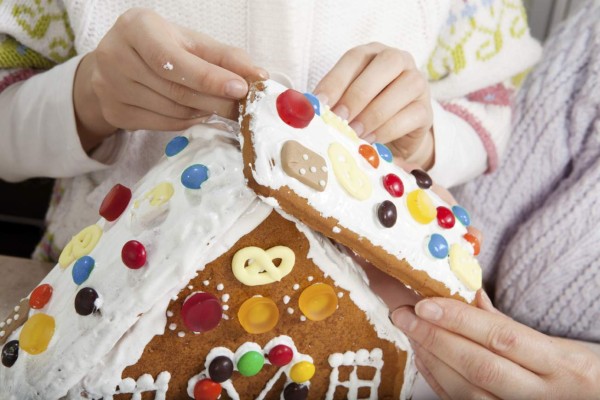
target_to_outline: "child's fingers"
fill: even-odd
[[[202,122],[202,118],[180,119],[167,116],[132,105],[120,104],[119,107],[109,107],[104,110],[104,116],[110,124],[125,130],[141,130],[164,131],[178,131],[187,129],[192,126]]]

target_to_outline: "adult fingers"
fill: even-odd
[[[386,46],[380,43],[375,42],[369,44],[353,48],[346,52],[335,65],[322,79],[315,88],[314,93],[325,103],[333,108],[350,85],[376,56],[378,52],[382,51]]]
[[[491,313],[453,299],[434,298],[421,301],[415,308],[417,315],[425,320],[476,343],[493,352],[522,366],[531,371],[541,374],[548,374],[553,373],[556,366],[555,360],[562,358],[556,352],[555,344],[551,338],[498,313]],[[428,330],[431,324],[427,323]]]

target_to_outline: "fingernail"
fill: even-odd
[[[415,315],[409,309],[405,307],[401,307],[392,313],[392,320],[394,324],[404,332],[411,332],[415,328],[417,321]]]
[[[247,92],[247,87],[245,83],[238,80],[231,80],[225,83],[225,95],[236,98],[240,98],[245,96]]]
[[[349,111],[347,107],[343,105],[339,106],[338,106],[332,111],[336,114],[341,118],[344,120],[348,120],[349,116]]]
[[[264,80],[269,79],[269,73],[265,69],[258,67],[257,68],[257,72],[259,77]]]
[[[348,125],[355,131],[355,133],[360,137],[364,132],[364,126],[361,122],[357,121],[353,121],[353,122]]]
[[[328,105],[328,98],[325,94],[319,93],[315,95],[319,100],[319,102],[325,105]]]
[[[418,316],[427,320],[436,321],[442,319],[443,311],[441,307],[433,301],[429,300],[424,300],[420,302],[415,306],[415,311]]]
[[[362,139],[371,144],[373,144],[376,140],[376,135],[374,133],[370,133],[362,138]]]

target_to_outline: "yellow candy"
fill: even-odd
[[[412,217],[418,222],[422,224],[427,224],[431,222],[436,218],[437,211],[432,201],[425,191],[421,189],[417,189],[417,190],[410,192],[407,196],[406,200],[408,209]]]
[[[148,200],[149,204],[154,207],[158,207],[168,202],[174,193],[174,189],[171,183],[167,182],[162,182],[149,191],[139,200],[134,203],[134,208],[139,208],[141,201]]]
[[[289,248],[285,246],[275,246],[265,251],[259,247],[251,246],[239,250],[234,256],[232,260],[232,270],[236,278],[242,283],[249,286],[263,285],[279,281],[291,272],[295,263],[295,253]],[[280,265],[276,266],[273,262],[274,259],[281,259]]]
[[[55,323],[54,318],[46,314],[40,313],[32,316],[24,325],[20,333],[19,340],[19,348],[32,355],[36,355],[46,351],[47,347],[53,336],[55,329]]]
[[[331,126],[354,142],[358,144],[359,139],[355,131],[349,126],[348,122],[343,120],[339,116],[334,113],[327,107],[321,114],[321,118],[322,118],[324,122]]]
[[[451,270],[464,285],[469,289],[475,291],[482,287],[482,271],[476,258],[467,250],[458,244],[453,244],[450,249],[449,254],[449,262]]]
[[[322,283],[317,283],[310,286],[303,291],[299,298],[299,307],[302,312],[309,320],[316,321],[320,321],[325,319],[332,315],[336,311],[338,303],[338,299],[333,288],[330,285]]]
[[[279,318],[279,311],[277,306],[271,299],[263,297],[254,297],[245,301],[240,308],[238,312],[238,318],[242,326],[248,333],[255,334],[264,333],[270,331],[277,325]]]
[[[97,225],[93,224],[85,228],[72,238],[70,242],[64,248],[59,258],[59,265],[64,268],[71,264],[74,260],[89,254],[95,247],[103,233],[101,228]]]
[[[295,382],[299,384],[310,380],[314,376],[315,372],[315,365],[307,361],[302,361],[295,364],[291,369],[289,375],[291,379]]]
[[[328,147],[328,154],[333,166],[334,173],[338,181],[348,194],[359,200],[366,200],[372,195],[372,186],[368,177],[358,166],[351,154],[347,151],[345,147],[338,143],[334,142]]]

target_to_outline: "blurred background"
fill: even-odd
[[[40,238],[43,231],[45,213],[52,190],[53,180],[47,179],[35,179],[16,184],[10,184],[0,180],[0,254],[10,255],[22,257],[29,257]],[[554,27],[577,10],[584,0],[524,0],[533,36],[542,41],[546,38]]]

